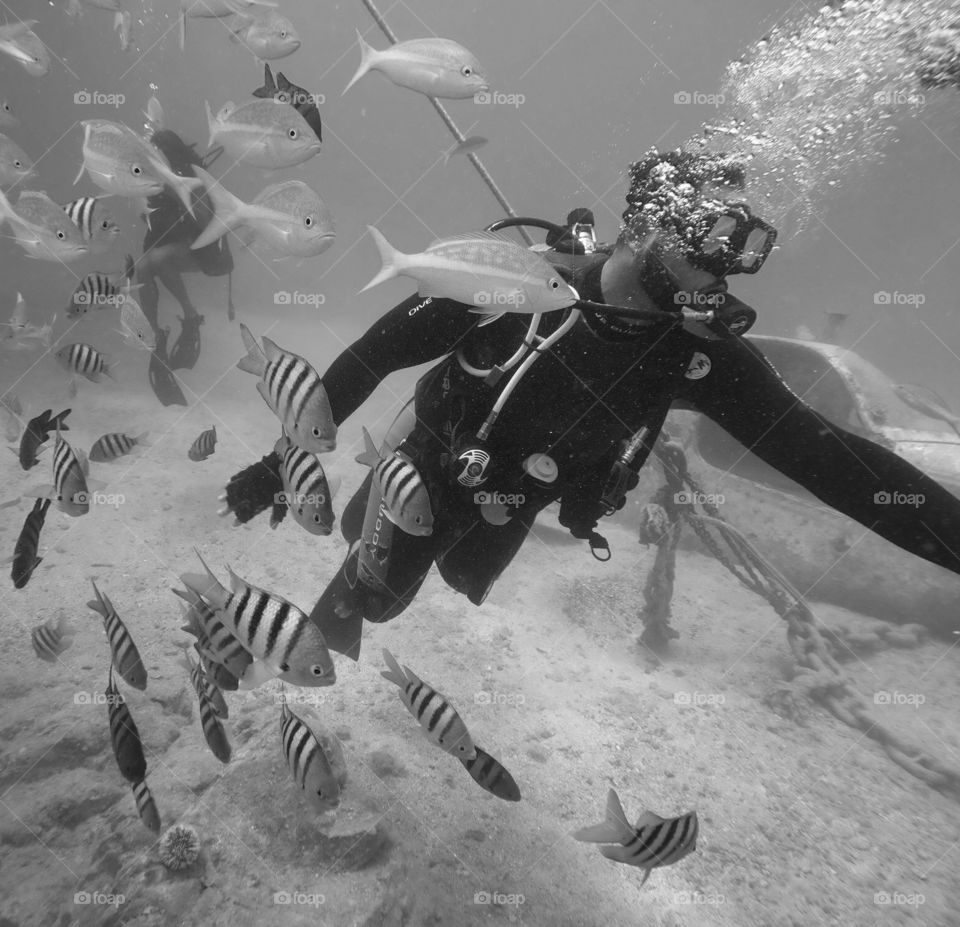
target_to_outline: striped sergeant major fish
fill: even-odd
[[[211,428],[202,432],[193,442],[188,452],[188,456],[191,461],[199,462],[206,459],[214,453],[217,440],[216,430],[215,426],[211,426]]]
[[[608,795],[605,822],[580,829],[572,834],[579,841],[614,845],[601,847],[601,853],[608,859],[645,869],[641,888],[654,868],[676,863],[695,850],[699,826],[696,812],[689,812],[674,818],[664,819],[650,811],[644,811],[633,828],[628,822],[616,791],[611,788]]]
[[[332,496],[336,491],[338,484],[327,479],[324,469],[317,456],[300,448],[284,433],[275,446],[275,453],[281,458],[279,470],[283,487],[283,500],[297,523],[311,534],[323,536],[330,535],[336,518],[332,508]],[[271,519],[271,528],[277,523]]]
[[[237,363],[237,368],[260,377],[256,388],[264,400],[281,422],[293,442],[304,450],[316,454],[335,450],[337,430],[327,394],[320,377],[309,363],[301,356],[285,351],[264,335],[261,349],[247,327],[241,323],[240,328],[247,355]]]
[[[385,647],[382,654],[389,670],[381,671],[381,675],[399,687],[401,700],[418,721],[430,740],[446,752],[464,761],[476,761],[477,753],[467,728],[457,712],[444,696],[431,686],[423,681],[407,667],[401,667],[391,653]]]
[[[521,794],[519,788],[508,770],[497,760],[475,744],[476,756],[473,760],[460,759],[472,778],[485,790],[506,801],[521,801]]]
[[[102,616],[112,655],[112,664],[127,684],[140,691],[145,691],[147,684],[147,673],[133,639],[106,594],[100,592],[93,580],[91,580],[97,598],[88,602],[88,607]]]
[[[123,697],[117,688],[113,676],[113,666],[111,665],[106,693],[112,745],[120,772],[130,783],[135,784],[142,781],[146,774],[146,762],[139,732]]]
[[[373,469],[373,480],[383,500],[385,512],[390,521],[407,534],[418,536],[430,536],[433,531],[433,517],[428,490],[416,467],[405,457],[397,451],[384,458],[374,444],[368,432],[364,427],[363,431],[365,451],[356,457],[356,461]]]
[[[51,618],[32,630],[31,639],[34,651],[38,658],[49,663],[55,663],[60,654],[66,651],[72,644],[76,632],[65,615],[61,614],[57,619]]]
[[[205,699],[210,702],[217,716],[224,719],[229,717],[228,707],[220,690],[206,675],[202,665],[194,662],[191,655],[189,646],[184,645],[185,653],[184,664],[190,674],[191,682],[199,699]],[[194,644],[195,648],[199,655],[199,648]]]
[[[242,678],[253,661],[253,656],[237,639],[221,620],[216,611],[200,596],[189,590],[185,591],[173,588],[173,592],[188,604],[189,608],[181,606],[187,623],[180,629],[195,636],[199,654],[214,664],[222,666],[233,680],[232,684],[222,685],[218,679],[213,679],[219,688],[234,692],[238,687],[238,679]],[[208,669],[205,661],[204,669]]]
[[[41,564],[43,558],[37,556],[40,535],[51,500],[37,498],[31,511],[26,517],[16,544],[12,561],[11,577],[15,588],[20,589],[25,587],[29,581],[35,568]]]
[[[125,259],[124,271],[115,273],[108,273],[101,271],[89,272],[79,283],[71,296],[70,302],[65,311],[67,318],[73,320],[83,317],[90,309],[120,309],[129,298],[132,291],[140,289],[141,285],[131,283],[135,275],[135,269],[132,256],[128,254]]]
[[[101,382],[101,373],[115,380],[111,372],[108,355],[103,354],[89,344],[81,343],[73,343],[62,348],[55,353],[56,359],[67,372],[81,375],[92,382]]]
[[[29,421],[21,438],[19,449],[19,459],[22,470],[28,470],[39,462],[38,453],[42,446],[48,439],[51,431],[65,431],[70,429],[64,421],[71,410],[67,409],[53,417],[52,410],[47,409]]]
[[[338,807],[345,774],[339,777],[320,740],[309,725],[290,709],[284,696],[282,704],[280,732],[283,752],[288,767],[298,788],[303,791],[307,801],[313,810],[321,814]]]
[[[132,437],[122,433],[109,433],[102,436],[96,441],[89,452],[88,459],[95,462],[112,462],[124,455],[128,454],[137,446],[149,446],[145,439],[149,433],[145,432]]]
[[[154,800],[145,780],[145,778],[131,785],[136,803],[139,817],[146,827],[155,833],[159,833],[161,826],[161,820]]]
[[[226,764],[231,760],[232,748],[213,701],[208,697],[207,680],[199,666],[192,661],[187,647],[185,658],[185,664],[189,668],[194,689],[198,698],[202,728],[205,740],[211,751],[220,762]],[[222,696],[217,690],[217,692],[222,702]]]
[[[79,230],[84,241],[91,246],[91,251],[107,251],[111,249],[120,232],[120,227],[114,220],[112,215],[102,203],[102,197],[83,196],[61,206],[69,218]]]
[[[36,487],[26,494],[42,498],[49,498],[57,501],[61,511],[73,518],[88,514],[90,505],[90,488],[99,488],[103,485],[97,481],[88,480],[89,464],[83,451],[75,451],[62,436],[58,429],[53,458],[53,486],[48,484]]]
[[[206,574],[184,574],[179,578],[190,591],[206,598],[214,609],[220,612],[223,622],[244,647],[256,658],[263,661],[275,674],[283,674],[286,681],[299,686],[314,687],[333,685],[336,680],[334,664],[322,633],[306,614],[288,601],[249,584],[240,578],[228,567],[230,591],[220,583],[195,549]]]

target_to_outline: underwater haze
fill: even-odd
[[[6,0],[0,25],[0,424],[9,451],[0,462],[0,586],[0,927],[297,927],[470,927],[481,924],[784,927],[958,924],[955,874],[960,846],[960,579],[917,514],[895,546],[871,520],[847,518],[825,480],[852,495],[874,444],[938,481],[949,523],[960,483],[960,1],[855,0],[818,7],[779,0],[538,2],[231,0]],[[727,155],[747,171],[741,199],[779,233],[761,273],[729,276],[729,290],[757,312],[748,340],[766,356],[797,400],[857,437],[838,472],[778,473],[714,422],[678,401],[646,464],[596,526],[611,555],[547,496],[491,586],[467,598],[436,568],[398,595],[409,608],[362,623],[362,654],[324,638],[317,612],[337,613],[392,537],[447,531],[444,479],[478,491],[486,523],[513,532],[525,501],[485,496],[483,435],[422,475],[396,437],[417,383],[446,395],[413,343],[408,367],[382,316],[412,295],[409,322],[429,303],[514,272],[522,291],[496,291],[506,315],[470,335],[530,321],[529,298],[555,299],[542,316],[587,309],[546,259],[478,232],[507,215],[484,173],[517,215],[559,223],[576,207],[592,210],[599,243],[617,242],[632,165],[654,149]],[[581,396],[547,389],[525,420],[533,434],[567,404],[603,404],[604,390],[585,383]],[[517,466],[546,493],[557,464],[519,430]],[[908,481],[876,504],[924,505],[921,486]],[[352,345],[379,332],[388,376]],[[430,40],[403,54],[391,48],[372,6],[400,41]],[[571,355],[543,351],[526,384]],[[388,247],[416,258],[391,277]],[[650,364],[673,342],[664,334],[636,364]],[[592,476],[593,506],[609,486],[607,470]],[[507,399],[499,428],[525,421]],[[436,99],[460,131],[455,138],[430,101]],[[426,447],[450,437],[429,425]]]

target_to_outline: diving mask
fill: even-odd
[[[762,267],[776,240],[777,232],[775,228],[752,214],[748,206],[743,203],[731,203],[716,211],[697,218],[698,230],[691,241],[693,252],[689,258],[693,264],[718,277],[741,273],[754,274]]]

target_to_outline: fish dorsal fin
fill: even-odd
[[[523,247],[505,232],[480,230],[482,231],[470,232],[437,238],[430,242],[424,250],[429,252],[437,247],[463,241],[486,241],[500,243],[507,243],[519,247]]]
[[[639,817],[636,822],[635,827],[638,831],[648,827],[655,827],[663,824],[667,820],[646,809]]]

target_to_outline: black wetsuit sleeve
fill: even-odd
[[[385,314],[359,339],[343,351],[330,365],[322,379],[329,398],[335,422],[339,425],[359,407],[386,376],[397,370],[416,366],[449,354],[456,348],[468,331],[477,324],[479,318],[461,303],[437,298],[424,299],[414,295]]]
[[[708,356],[711,363],[710,374],[698,380],[686,380],[677,400],[708,416],[748,449],[831,507],[849,516],[896,545],[931,562],[960,574],[960,501],[938,483],[892,451],[858,435],[846,431],[824,419],[792,392],[757,347],[742,339],[698,343],[697,349]],[[882,504],[883,494],[911,497],[916,504]]]

